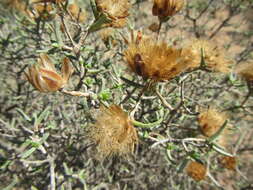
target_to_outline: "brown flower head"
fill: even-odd
[[[227,118],[225,114],[217,111],[216,109],[209,108],[209,109],[202,111],[201,112],[198,117],[199,127],[202,134],[208,137],[209,137],[215,134],[223,125]]]
[[[54,19],[56,15],[55,12],[54,8],[52,4],[52,3],[48,2],[50,3],[43,2],[41,3],[37,3],[33,4],[33,11],[34,9],[33,13],[30,14],[31,17],[35,19],[40,19],[46,21],[50,21]]]
[[[128,116],[118,105],[112,105],[108,108],[102,107],[97,117],[97,121],[94,125],[90,126],[89,130],[88,135],[92,142],[96,143],[97,149],[97,157],[101,160],[109,156],[117,155],[122,156],[126,156],[133,153],[135,146],[138,142],[138,138],[136,130],[133,126]]]
[[[192,61],[191,68],[193,69],[200,66],[202,57],[203,55],[203,61],[204,59],[206,69],[213,71],[221,72],[226,73],[230,71],[229,65],[230,66],[232,62],[226,59],[224,53],[222,49],[217,47],[217,46],[207,41],[203,40],[194,40],[190,43],[189,48],[190,52],[191,51],[194,56],[194,58]]]
[[[106,24],[105,26],[113,27],[118,28],[124,27],[127,21],[127,17],[129,14],[128,12],[131,6],[129,0],[96,0],[96,3],[98,11],[106,15],[111,21],[111,22]]]
[[[45,54],[41,54],[37,64],[32,66],[29,68],[28,72],[25,73],[28,80],[35,88],[41,92],[52,92],[57,91],[62,88],[64,87],[64,86],[67,82],[69,78],[72,73],[72,68],[70,62],[68,58],[64,58],[62,62],[62,67],[61,72],[62,70],[62,75],[59,75],[56,71],[56,70],[49,57]]]
[[[246,80],[250,82],[253,82],[253,61],[249,62],[248,62],[241,64],[239,64],[235,69],[235,73],[236,73],[242,77]]]
[[[158,16],[160,20],[166,19],[168,16],[172,16],[174,15],[182,9],[184,5],[184,0],[154,0],[153,3],[152,13],[154,16]]]
[[[206,175],[206,167],[202,164],[198,162],[194,161],[192,161],[187,165],[186,170],[187,175],[194,179],[196,181],[200,181],[204,179]]]
[[[227,169],[235,171],[236,169],[236,163],[237,165],[236,161],[236,157],[224,156],[222,156],[219,161],[220,161],[220,162],[222,166],[223,167]]]
[[[154,39],[150,37],[142,37],[138,34],[136,39],[132,33],[132,40],[129,42],[127,41],[128,46],[124,53],[125,58],[128,64],[132,71],[141,76],[145,79],[152,79],[156,81],[160,81],[169,80],[177,76],[181,73],[187,70],[188,66],[190,65],[191,57],[191,53],[187,50],[180,49],[168,46],[165,42],[158,42]]]

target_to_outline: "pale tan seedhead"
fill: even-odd
[[[208,109],[204,110],[203,109],[200,113],[198,117],[199,127],[201,133],[207,137],[209,137],[213,135],[222,127],[225,122],[227,118],[227,117],[224,113],[220,112],[215,109],[211,108]]]
[[[100,110],[98,114],[96,123],[89,128],[88,135],[89,139],[96,145],[97,153],[97,159],[102,160],[111,156],[127,156],[133,153],[134,149],[138,142],[137,132],[128,116],[119,106],[115,105],[111,105],[109,108],[103,107]]]
[[[127,18],[129,15],[129,10],[131,6],[129,0],[96,0],[96,3],[98,11],[106,15],[111,22],[110,22],[104,25],[107,26],[116,28],[120,28],[125,26],[127,22]]]
[[[231,68],[230,70],[231,65],[233,62],[226,58],[225,55],[224,50],[221,48],[208,41],[204,40],[193,40],[193,41],[189,43],[188,47],[187,47],[194,57],[194,58],[191,63],[191,68],[193,69],[199,67],[200,67],[202,59],[203,58],[205,68],[211,71],[226,73],[230,72]]]
[[[124,53],[125,59],[129,66],[132,71],[141,76],[145,79],[151,79],[155,81],[164,81],[169,80],[177,76],[188,69],[191,61],[191,53],[187,50],[183,50],[182,48],[178,48],[167,45],[167,43],[162,41],[157,42],[157,40],[152,37],[148,36],[144,36],[140,37],[142,35],[137,35],[137,37],[132,37],[132,39],[127,41],[128,46]]]

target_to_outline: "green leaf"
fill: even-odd
[[[34,122],[35,126],[37,126],[41,123],[44,118],[45,121],[50,113],[49,108],[48,106],[43,112],[39,114],[39,117],[35,119],[35,124]]]
[[[23,153],[21,155],[21,159],[23,159],[27,158],[35,151],[36,151],[37,148],[33,147]]]
[[[214,141],[218,138],[225,128],[228,122],[228,120],[226,120],[216,133],[208,138],[208,140],[210,143]]]
[[[145,123],[147,124],[134,120],[132,120],[132,122],[135,126],[143,128],[151,128],[155,127],[160,124],[162,123],[163,119],[163,117],[160,118],[160,119],[154,122],[150,123]]]
[[[103,28],[103,24],[111,22],[105,14],[100,14],[91,26],[89,27],[88,32],[94,32],[99,30]]]
[[[99,94],[99,98],[104,101],[106,101],[110,99],[111,95],[112,94],[108,91],[110,90],[105,90],[100,93]]]
[[[215,143],[212,143],[212,146],[213,150],[214,150],[219,153],[224,155],[227,156],[233,157],[233,155],[225,151],[222,147]]]
[[[94,17],[97,18],[99,14],[97,9],[96,2],[94,0],[90,0],[90,3]]]
[[[177,171],[181,173],[182,171],[183,173],[183,171],[187,165],[187,164],[189,160],[188,158],[185,158],[180,164],[178,168],[177,167]]]
[[[23,118],[24,119],[29,122],[33,122],[31,121],[33,120],[20,109],[18,108],[16,109],[17,111]]]

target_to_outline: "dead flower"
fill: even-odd
[[[28,80],[38,91],[43,92],[54,92],[59,90],[64,87],[72,73],[72,68],[70,62],[68,58],[64,58],[62,62],[62,67],[61,72],[62,70],[62,75],[59,75],[56,71],[56,70],[49,57],[45,54],[41,54],[39,60],[38,58],[38,63],[30,67],[28,71],[25,74]]]
[[[33,5],[33,14],[30,14],[31,17],[35,19],[40,19],[46,21],[50,21],[54,19],[56,15],[53,7],[52,3],[37,3]]]
[[[152,13],[154,16],[158,16],[160,20],[163,20],[170,16],[172,16],[174,15],[182,9],[184,5],[184,0],[153,0],[154,5],[153,3]]]
[[[169,46],[164,42],[157,42],[154,38],[150,37],[143,36],[138,33],[136,39],[132,33],[132,38],[130,42],[126,40],[128,46],[124,53],[125,58],[128,64],[132,71],[141,76],[145,79],[151,79],[155,81],[160,81],[169,80],[177,76],[188,69],[192,58],[191,56],[191,52],[187,50],[182,49]]]
[[[236,73],[242,77],[246,80],[250,82],[253,82],[253,61],[249,62],[248,62],[240,64],[235,68],[235,73]]]
[[[230,68],[229,68],[232,62],[232,61],[229,60],[225,58],[225,55],[223,50],[210,42],[203,40],[194,40],[190,43],[189,50],[191,51],[194,56],[191,67],[193,69],[201,66],[202,57],[203,58],[204,64],[203,66],[208,70],[212,71],[221,72],[225,73],[230,72]]]
[[[121,156],[126,156],[133,153],[135,147],[138,142],[138,138],[136,129],[133,126],[128,116],[118,105],[112,105],[108,108],[104,107],[103,106],[98,114],[96,123],[89,128],[88,135],[92,142],[96,143],[97,151],[97,155],[99,160],[103,160],[107,157],[116,155]]]
[[[112,21],[104,25],[107,27],[111,27],[118,28],[124,27],[127,21],[127,16],[129,16],[129,14],[128,12],[131,6],[129,0],[96,0],[96,3],[98,11],[106,15],[106,16]]]
[[[235,171],[236,169],[236,163],[237,165],[236,161],[236,157],[226,156],[222,156],[219,160],[222,166],[223,167],[227,169]]]
[[[202,134],[208,137],[212,136],[213,135],[222,127],[225,122],[227,118],[225,114],[216,110],[217,109],[210,108],[208,109],[200,112],[200,113],[198,117],[199,127]]]
[[[187,165],[186,170],[187,175],[194,179],[196,181],[201,181],[201,180],[205,179],[206,173],[207,173],[206,168],[203,164],[200,163],[195,161],[192,161]]]

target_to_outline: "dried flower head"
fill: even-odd
[[[18,11],[24,14],[27,14],[27,5],[28,5],[25,1],[21,0],[3,0],[3,2],[1,2],[2,4],[8,8],[12,9],[13,10]]]
[[[88,135],[92,142],[96,143],[97,149],[97,157],[101,160],[109,156],[117,155],[122,156],[126,156],[133,153],[135,147],[138,142],[138,138],[136,130],[133,126],[128,116],[118,105],[112,105],[108,108],[102,107],[97,117],[97,121],[94,125],[90,126],[89,130]]]
[[[202,164],[198,162],[194,161],[189,162],[186,168],[186,171],[187,175],[194,179],[196,181],[200,181],[204,179],[206,175],[206,167]]]
[[[79,7],[76,3],[71,3],[73,4],[69,4],[67,8],[67,9],[72,17],[73,18],[78,22],[82,23],[83,22],[86,20],[86,12]]]
[[[215,45],[207,41],[203,40],[195,40],[191,42],[189,48],[194,56],[194,59],[192,60],[192,64],[191,66],[193,69],[200,66],[201,64],[202,58],[203,58],[205,65],[206,69],[213,71],[221,72],[225,73],[230,72],[230,68],[229,68],[232,62],[226,59],[224,53],[224,51],[220,48],[219,48]]]
[[[41,54],[37,64],[30,67],[28,71],[25,74],[28,80],[35,88],[41,92],[52,92],[57,91],[64,87],[72,73],[72,68],[70,62],[68,58],[64,58],[62,62],[62,67],[61,72],[62,70],[62,75],[59,75],[56,71],[56,70],[49,57],[45,54]]]
[[[30,14],[31,17],[35,19],[40,19],[46,21],[50,21],[54,19],[56,15],[53,7],[52,3],[49,3],[43,2],[41,3],[35,3],[33,6],[33,14]]]
[[[172,16],[174,15],[182,9],[184,5],[184,0],[154,0],[153,3],[152,13],[154,16],[158,16],[160,20],[166,19],[168,16]]]
[[[136,39],[132,33],[132,39],[129,43],[127,40],[128,48],[124,51],[124,55],[128,64],[132,71],[141,76],[145,79],[152,79],[155,81],[160,81],[169,80],[177,76],[181,73],[187,70],[191,60],[191,53],[187,50],[180,49],[168,46],[165,42],[158,42],[154,39],[150,37],[143,37],[138,33]]]
[[[226,156],[222,156],[219,160],[222,166],[223,167],[227,169],[235,171],[236,169],[236,163],[237,165],[236,157]]]
[[[227,118],[225,114],[220,112],[215,109],[211,108],[208,109],[200,112],[200,113],[198,117],[199,127],[202,134],[208,137],[212,136],[213,135],[222,127],[225,122]]]
[[[128,12],[131,6],[129,0],[96,0],[96,3],[98,11],[106,15],[111,21],[111,22],[106,24],[105,26],[113,27],[118,28],[124,27],[127,21],[127,17],[129,14]]]
[[[250,82],[253,82],[253,61],[249,62],[248,62],[241,64],[239,64],[235,69],[235,73],[236,73],[242,77],[246,80]]]

